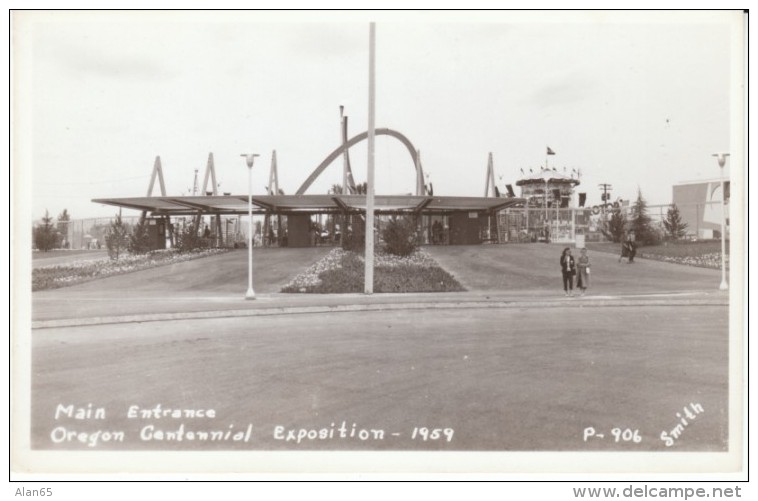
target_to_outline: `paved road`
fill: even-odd
[[[661,307],[550,308],[550,314],[535,308],[355,312],[163,322],[36,330],[33,337],[32,441],[33,447],[86,449],[439,450],[508,450],[721,451],[727,441],[727,308],[723,306]],[[215,409],[216,418],[127,418],[130,406],[149,409],[159,404],[164,409]],[[245,431],[250,423],[253,427],[248,440],[207,442],[187,439],[186,431]],[[105,419],[75,419],[62,413],[55,419],[57,405],[104,409]],[[685,406],[698,415],[669,448],[659,435],[676,427]],[[92,433],[97,430],[124,431],[124,442],[105,442],[104,436],[64,439],[66,432]],[[614,442],[613,428],[639,430],[641,442]],[[415,427],[446,429],[436,441],[411,436]],[[155,441],[157,430],[176,432],[184,424],[184,441]],[[306,434],[299,442],[278,440],[277,428]],[[310,429],[335,433],[332,439],[307,438]],[[585,428],[592,427],[606,438],[582,439]],[[344,421],[347,438],[341,438],[339,429]],[[380,440],[373,430],[385,430]],[[361,429],[371,436],[360,440]],[[355,422],[356,437],[349,436]]]
[[[563,298],[557,267],[558,245],[429,248],[429,252],[470,289],[464,293],[437,294],[313,295],[276,293],[283,284],[329,249],[272,249],[256,253],[256,302],[242,299],[246,281],[244,251],[33,294],[32,371],[32,445],[41,448],[113,448],[117,449],[396,450],[634,450],[723,451],[728,437],[728,294],[716,290],[719,272],[649,261],[623,266],[613,256],[594,254],[591,296]],[[213,408],[215,418],[128,418],[130,405],[149,410],[159,404],[164,409]],[[696,414],[668,448],[660,437],[682,422],[677,415]],[[615,442],[611,430],[639,430],[641,442]],[[91,403],[93,412],[102,407],[106,420],[75,419],[76,406],[86,415]],[[229,439],[202,443],[195,432],[228,432]],[[182,441],[155,441],[161,430],[181,433]],[[441,428],[435,440],[422,440],[421,427]],[[289,430],[304,435],[299,444],[277,438]],[[583,431],[590,426],[606,438],[583,440]],[[125,442],[105,441],[123,431]],[[112,433],[94,435],[98,428]]]

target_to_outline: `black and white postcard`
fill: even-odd
[[[746,15],[741,11],[49,11],[12,11],[12,176],[11,471],[22,477],[62,474],[428,474],[538,474],[737,475],[745,470],[746,414],[745,204],[746,200]]]

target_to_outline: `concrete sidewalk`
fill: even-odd
[[[34,299],[32,329],[120,323],[239,317],[368,311],[386,311],[399,310],[521,308],[519,309],[645,306],[729,306],[728,293],[717,291],[676,291],[652,293],[591,295],[566,297],[562,294],[547,294],[541,290],[517,292],[408,293],[404,294],[261,294],[254,300],[245,300],[242,296],[177,294],[172,296],[120,293],[116,296],[103,294],[91,295],[78,294]]]

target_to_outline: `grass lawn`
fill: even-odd
[[[122,254],[118,260],[112,260],[107,257],[93,260],[85,260],[56,265],[44,266],[32,269],[32,291],[37,291],[69,286],[93,280],[107,277],[205,257],[209,255],[226,252],[226,249],[199,249],[191,252],[180,252],[173,250],[162,250],[139,255]]]
[[[34,250],[32,253],[32,260],[41,260],[55,258],[65,256],[79,256],[83,257],[92,256],[101,256],[105,250],[77,249],[73,250],[63,249],[56,249],[48,251],[42,251]]]
[[[696,241],[666,242],[656,245],[639,247],[637,251],[637,258],[642,258],[717,269],[721,267],[721,240],[708,240],[706,241]],[[602,242],[600,243],[590,243],[586,245],[589,250],[601,252],[606,252],[620,255],[621,243]],[[726,256],[727,268],[729,261],[729,243],[726,241]]]

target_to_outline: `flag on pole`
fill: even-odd
[[[547,155],[555,155],[555,152],[549,147],[547,147]]]

